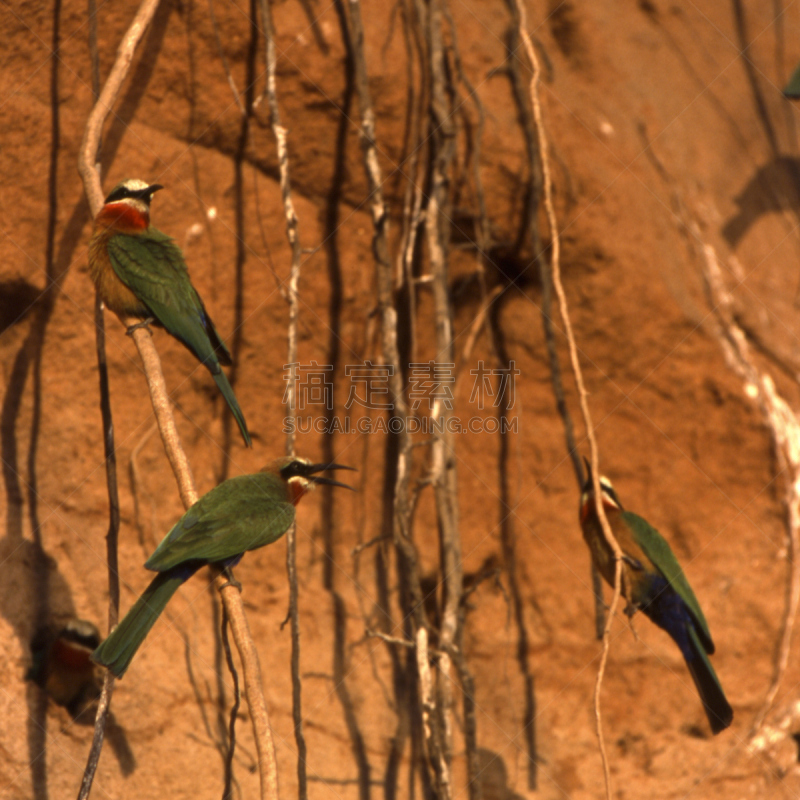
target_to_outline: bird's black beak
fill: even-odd
[[[583,459],[587,470],[587,477],[583,487],[584,492],[592,490],[593,486],[592,472],[591,465],[590,461],[584,455]]]
[[[336,486],[353,490],[353,487],[338,481],[332,479],[319,476],[316,473],[338,469],[342,469],[356,471],[355,468],[345,465],[331,463],[329,464],[311,464],[307,466],[306,473],[307,479],[317,485],[323,485]]]
[[[141,191],[141,198],[149,204],[153,194],[158,191],[164,188],[161,184],[152,184]]]
[[[134,197],[143,201],[149,206],[154,193],[164,188],[161,184],[152,184],[140,190],[132,191],[129,192],[129,196]]]

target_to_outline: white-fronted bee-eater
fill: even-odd
[[[630,615],[640,610],[659,627],[666,631],[679,647],[698,692],[713,733],[717,734],[732,724],[733,712],[709,659],[715,648],[700,605],[680,565],[666,540],[642,517],[624,510],[610,481],[605,477],[600,477],[602,504],[611,529],[623,553],[622,566],[622,592],[629,604],[625,611]],[[612,587],[615,579],[615,557],[605,538],[596,511],[592,476],[589,468],[589,477],[583,488],[580,507],[580,520],[584,538],[599,572]]]
[[[89,246],[89,261],[90,273],[105,306],[124,320],[134,318],[161,326],[186,346],[210,372],[235,418],[246,444],[250,446],[251,440],[242,411],[221,365],[230,366],[233,360],[191,282],[182,252],[173,239],[150,225],[150,205],[153,194],[164,187],[129,178],[113,188],[95,219],[93,233]]]
[[[283,535],[295,519],[295,506],[308,490],[319,484],[352,488],[344,484],[317,474],[329,470],[353,468],[337,464],[315,464],[301,458],[282,458],[257,473],[230,478],[211,490],[191,506],[161,542],[147,561],[145,567],[158,573],[124,618],[92,655],[94,661],[106,667],[117,677],[123,676],[135,654],[175,591],[201,567],[211,563],[228,570],[237,564],[244,553],[273,543]]]

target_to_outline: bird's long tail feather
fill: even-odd
[[[158,574],[122,620],[91,655],[93,661],[108,668],[116,677],[122,677],[142,642],[174,593],[188,577],[185,570],[173,571]]]
[[[688,628],[690,653],[685,655],[687,665],[701,699],[713,733],[716,734],[725,729],[731,724],[733,717],[733,710],[728,702],[718,678],[711,664],[695,630],[693,624],[689,621]]]
[[[212,373],[215,381],[235,418],[247,446],[251,446],[251,440],[247,426],[243,414],[230,384],[226,376],[222,370],[218,368],[219,371]]]

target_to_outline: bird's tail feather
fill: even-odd
[[[174,593],[187,577],[185,570],[177,573],[173,571],[158,574],[122,620],[91,655],[93,661],[108,668],[116,677],[122,677],[142,642]]]
[[[694,628],[693,624],[689,623],[688,628],[691,658],[686,657],[686,663],[702,701],[713,733],[716,734],[727,728],[731,724],[733,717],[733,710],[728,702],[718,678],[711,664]]]
[[[235,418],[247,446],[251,446],[251,441],[248,429],[242,412],[229,381],[220,368],[217,373],[213,373],[213,377],[217,385],[224,397],[229,407]]]

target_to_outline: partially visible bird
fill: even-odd
[[[800,64],[795,69],[783,91],[784,96],[790,99],[800,99]]]
[[[35,682],[58,704],[66,707],[72,716],[76,717],[100,695],[101,683],[97,669],[90,659],[93,650],[100,643],[100,634],[95,625],[85,620],[72,618],[61,627],[46,627],[38,632],[31,643],[32,664],[25,678]]]
[[[106,667],[117,677],[121,677],[144,639],[176,590],[202,566],[214,564],[224,569],[232,568],[246,552],[271,544],[281,537],[294,521],[296,505],[306,492],[318,484],[352,488],[345,484],[316,474],[328,470],[353,468],[337,464],[315,464],[301,458],[282,458],[255,474],[243,475],[226,480],[191,506],[161,542],[145,564],[146,568],[158,573],[125,617],[91,656],[94,661]]]
[[[150,225],[150,206],[152,195],[164,187],[129,178],[113,188],[95,219],[93,233],[89,246],[89,264],[91,277],[104,304],[124,321],[131,317],[162,326],[189,349],[210,372],[235,417],[246,444],[250,446],[251,440],[243,414],[221,365],[230,366],[233,360],[191,282],[182,252],[173,239]]]
[[[704,615],[680,565],[667,542],[656,529],[640,516],[624,510],[610,481],[605,477],[600,477],[601,499],[608,522],[623,553],[622,566],[622,593],[629,603],[625,612],[631,615],[640,609],[657,625],[668,633],[680,648],[701,699],[713,733],[717,734],[732,724],[733,712],[708,657],[715,649]],[[589,476],[583,488],[580,507],[580,520],[583,534],[597,568],[609,585],[613,586],[615,577],[615,557],[605,538],[596,511],[591,469],[587,461]]]

